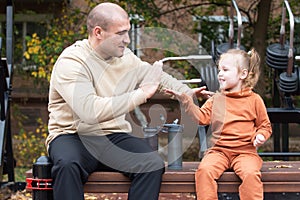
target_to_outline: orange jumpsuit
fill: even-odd
[[[262,160],[257,153],[256,149],[253,145],[253,141],[258,133],[262,134],[267,139],[271,136],[272,130],[270,121],[267,114],[266,108],[262,99],[259,95],[253,92],[251,88],[246,88],[239,92],[230,92],[216,93],[212,98],[208,99],[202,107],[195,110],[195,106],[189,106],[186,111],[199,120],[200,125],[210,125],[211,137],[211,146],[207,151],[198,168],[195,175],[197,200],[217,200],[217,181],[225,170],[232,169],[240,178],[243,181],[239,188],[240,200],[263,200],[263,185],[261,181],[261,174],[260,170],[262,166]]]

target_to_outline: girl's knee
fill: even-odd
[[[200,166],[195,173],[195,177],[198,179],[205,179],[214,180],[219,179],[219,178],[222,174],[225,171],[219,171],[212,167],[210,167]]]
[[[209,176],[209,174],[213,173],[211,172],[213,171],[208,168],[200,167],[199,167],[195,173],[195,176],[198,177],[204,177],[205,175],[205,177]]]
[[[243,171],[240,176],[240,177],[243,181],[248,179],[249,180],[260,180],[261,178],[261,172],[258,170],[245,170],[247,171]]]

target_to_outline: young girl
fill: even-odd
[[[180,94],[171,90],[165,91],[176,96],[185,108],[186,112],[202,125],[211,125],[212,137],[211,143],[213,144],[207,151],[198,168],[195,175],[197,200],[217,200],[217,181],[225,170],[232,169],[240,178],[242,182],[239,188],[240,200],[263,200],[263,185],[261,181],[261,174],[262,160],[257,153],[256,148],[264,143],[271,135],[271,126],[264,103],[261,97],[252,90],[258,80],[259,76],[260,57],[254,49],[247,53],[242,50],[232,49],[221,55],[218,66],[218,80],[220,84],[220,91],[207,100],[204,105],[200,108],[193,103],[193,98],[185,94]]]

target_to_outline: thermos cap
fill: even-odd
[[[40,156],[34,164],[39,165],[52,165],[52,163],[49,157],[47,156]]]

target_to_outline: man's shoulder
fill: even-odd
[[[64,49],[61,53],[58,59],[58,60],[65,59],[72,59],[79,60],[88,55],[89,55],[89,51],[90,52],[86,43],[87,43],[86,40],[78,40],[69,46]]]
[[[141,60],[138,56],[133,53],[131,49],[127,48],[125,48],[123,56],[119,58],[115,58],[118,62],[116,63],[126,63],[128,65],[137,67],[138,66],[146,65],[146,66],[150,65],[148,63]]]
[[[84,40],[78,40],[76,41],[72,44],[65,48],[63,52],[69,52],[73,51],[72,52],[76,50],[77,49],[86,49],[88,47],[88,43],[86,39],[82,39]]]
[[[131,49],[127,48],[125,48],[124,53],[122,57],[124,58],[129,57],[137,57],[132,51]]]

